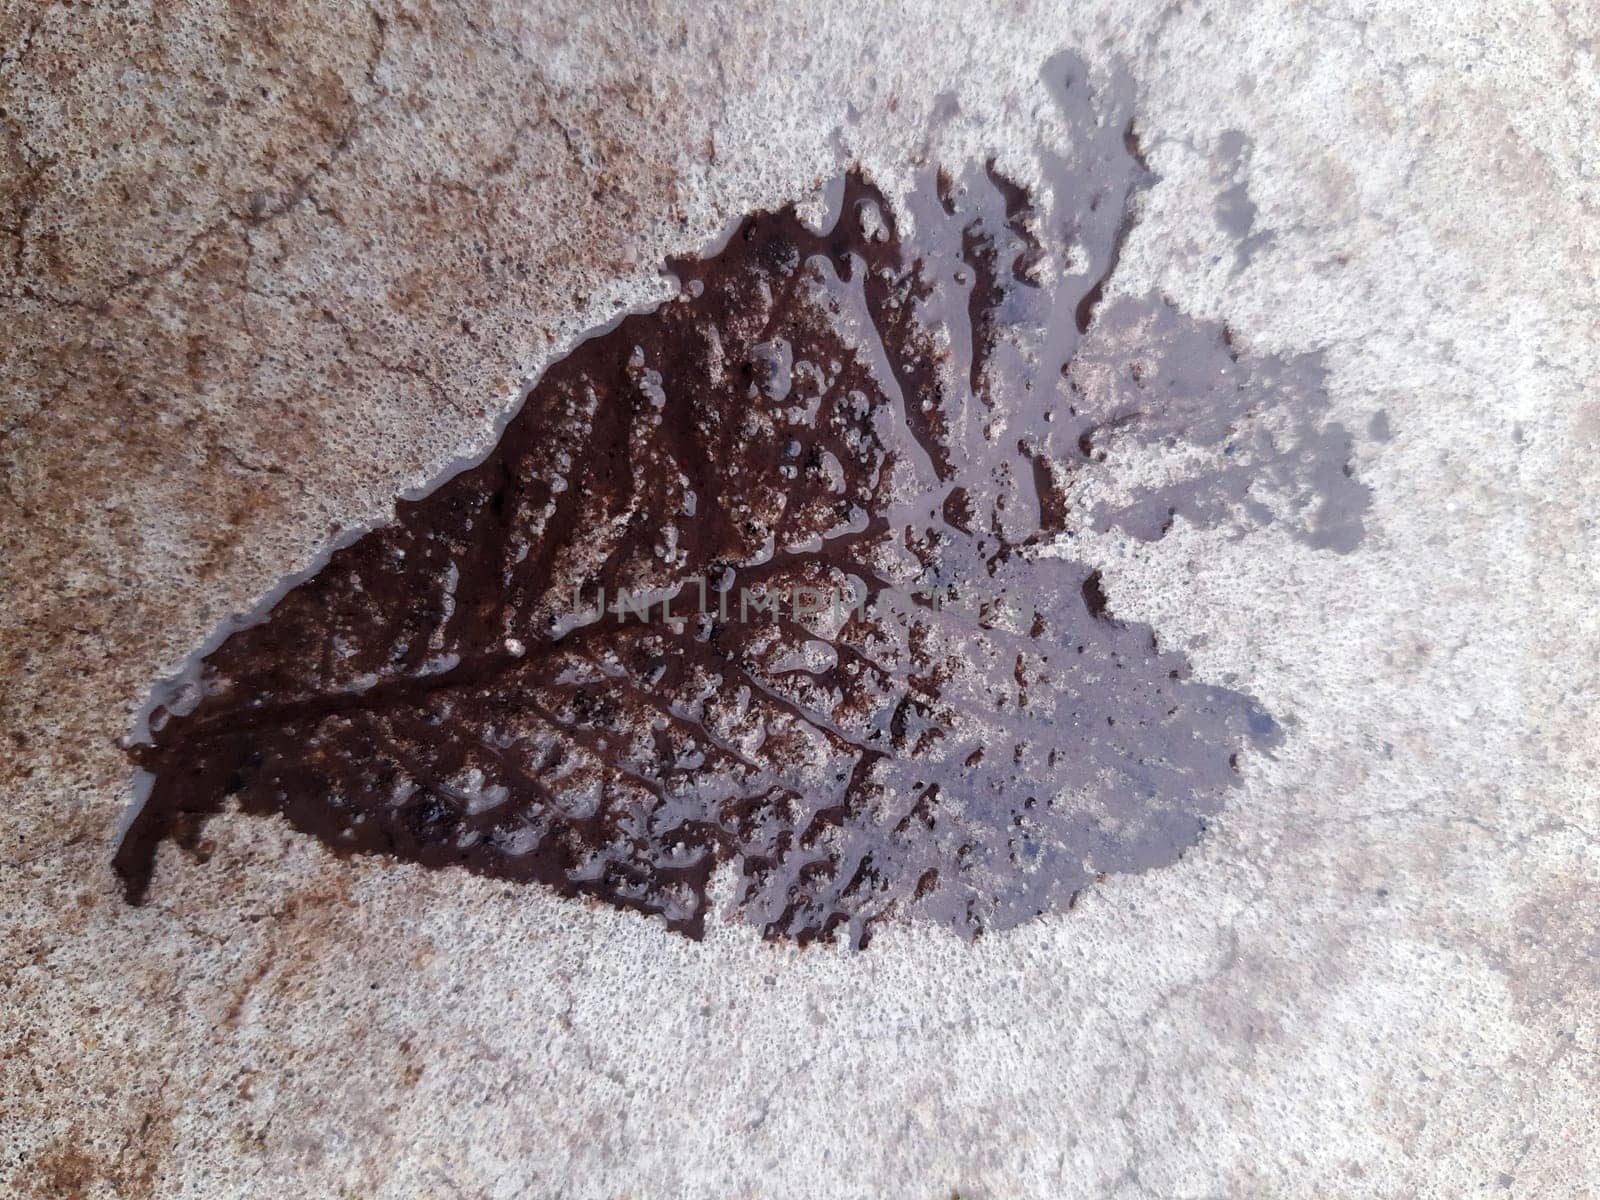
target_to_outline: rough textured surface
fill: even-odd
[[[1113,1196],[1486,1194],[1580,1196],[1600,1174],[1600,976],[1597,526],[1596,19],[1589,6],[1270,5],[915,7],[864,15],[858,6],[594,12],[470,3],[408,6],[8,5],[0,22],[0,309],[4,758],[0,1188],[24,1196],[545,1194]],[[1202,675],[1258,697],[1286,726],[1283,746],[1236,790],[1198,849],[1175,866],[1095,888],[1074,910],[973,945],[917,924],[883,932],[867,955],[776,947],[731,924],[693,945],[638,917],[453,873],[337,863],[313,842],[261,821],[214,822],[198,865],[164,852],[164,892],[146,909],[125,909],[108,868],[127,780],[118,740],[154,679],[335,537],[486,442],[519,383],[586,327],[665,294],[652,264],[701,245],[738,213],[799,197],[855,157],[894,195],[924,158],[997,161],[1023,180],[1048,109],[1037,69],[1065,48],[1134,75],[1143,148],[1157,175],[1110,291],[1163,293],[1259,354],[1322,353],[1329,395],[1374,497],[1362,545],[1336,557],[1271,526],[1244,540],[1181,520],[1158,542],[1112,527],[1087,547],[1127,618],[1150,622]]]

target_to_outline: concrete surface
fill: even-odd
[[[755,1196],[816,1197],[1588,1196],[1600,1176],[1600,630],[1595,482],[1600,481],[1596,12],[1589,4],[1266,3],[561,7],[555,4],[40,4],[14,0],[0,18],[0,433],[4,807],[0,809],[0,1192],[25,1196]],[[1181,526],[1153,545],[1108,535],[1094,546],[1118,606],[1286,720],[1286,745],[1251,768],[1202,847],[1171,869],[1108,881],[1071,912],[968,946],[931,927],[885,929],[866,954],[774,946],[730,925],[695,945],[637,917],[451,873],[336,860],[265,821],[216,821],[199,862],[166,850],[152,904],[124,908],[108,867],[128,777],[116,744],[153,680],[345,528],[381,517],[393,496],[482,445],[523,379],[585,327],[664,293],[654,264],[703,242],[739,212],[804,195],[851,157],[893,186],[925,152],[959,163],[991,151],[1019,175],[1052,111],[1036,72],[1063,48],[1134,73],[1143,143],[1159,175],[1111,292],[1161,288],[1192,315],[1226,319],[1253,350],[1326,353],[1334,408],[1359,439],[1357,469],[1374,494],[1365,542],[1348,557],[1320,553],[1271,528],[1244,537]]]

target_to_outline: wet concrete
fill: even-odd
[[[14,5],[0,12],[0,994],[0,1193],[25,1197],[483,1196],[946,1196],[1134,1200],[1171,1196],[1589,1195],[1600,1172],[1600,1004],[1592,932],[1600,926],[1597,530],[1590,498],[1600,467],[1592,149],[1600,140],[1593,6],[1181,4],[844,4],[597,7],[539,0],[252,6],[138,1],[125,5]],[[793,200],[813,231],[826,207],[810,199],[853,163],[884,194],[903,245],[921,236],[905,210],[928,172],[1014,182],[1045,256],[1065,242],[1039,150],[1070,154],[1074,133],[1038,70],[1065,48],[1089,62],[1089,93],[1111,96],[1119,69],[1134,81],[1137,144],[1151,174],[1073,364],[1091,416],[1172,411],[1118,369],[1170,333],[1241,384],[1244,438],[1212,443],[1115,424],[1051,452],[1073,470],[1040,493],[1071,616],[1148,626],[1198,685],[1253,698],[1281,727],[1272,748],[1241,734],[1238,766],[1197,842],[1166,867],[1106,876],[1071,907],[966,941],[930,917],[875,921],[867,953],[761,935],[731,857],[714,873],[701,941],[605,900],[379,854],[339,854],[278,816],[211,815],[190,850],[162,842],[144,905],[130,907],[109,864],[130,802],[126,735],[157,680],[307,573],[494,444],[527,383],[624,312],[654,312],[680,293],[656,267]],[[1258,463],[1240,503],[1226,475],[1170,521],[1146,498],[1242,461]],[[1297,475],[1290,446],[1339,462],[1347,430],[1352,474]],[[1360,526],[1323,517],[1328,486],[1361,488]],[[803,677],[834,666],[808,639],[775,675]],[[466,777],[463,808],[495,801],[492,780]],[[303,682],[329,666],[284,663]]]

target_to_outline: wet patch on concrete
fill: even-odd
[[[1224,328],[1187,319],[1160,298],[1106,301],[1107,288],[1149,174],[1139,155],[1125,78],[1093,88],[1081,62],[1059,57],[1045,71],[1071,131],[1071,146],[1041,159],[1048,187],[1037,196],[986,164],[926,172],[898,208],[858,171],[847,175],[821,228],[788,210],[749,217],[715,255],[672,264],[680,296],[586,341],[546,372],[489,455],[346,548],[167,691],[133,753],[149,788],[115,858],[131,901],[144,898],[160,842],[194,843],[205,819],[229,806],[281,816],[342,854],[375,853],[593,896],[700,935],[718,871],[733,874],[732,915],[798,942],[843,933],[858,947],[892,914],[936,921],[968,937],[1063,909],[1100,876],[1168,865],[1194,844],[1240,768],[1240,751],[1276,740],[1277,725],[1249,696],[1199,682],[1148,626],[1121,620],[1100,571],[1061,549],[1090,525],[1156,539],[1178,518],[1245,529],[1276,521],[1315,547],[1347,551],[1360,536],[1365,493],[1349,476],[1349,436],[1328,421],[1316,361],[1241,356]]]
[[[1239,130],[1229,130],[1219,138],[1212,157],[1217,175],[1229,184],[1217,196],[1214,207],[1214,215],[1218,225],[1235,240],[1234,275],[1247,268],[1254,254],[1272,241],[1274,236],[1271,230],[1258,229],[1255,223],[1260,209],[1250,195],[1247,181],[1243,177],[1249,166],[1254,147],[1249,138]]]
[[[1251,358],[1241,353],[1228,327],[1189,319],[1163,299],[1121,300],[1106,307],[1066,370],[1070,403],[1078,418],[1090,422],[1078,441],[1081,454],[1112,467],[1129,466],[1131,482],[1084,481],[1098,498],[1092,502],[1091,519],[1101,530],[1115,527],[1143,540],[1157,540],[1181,517],[1202,528],[1224,526],[1242,533],[1271,523],[1312,547],[1347,554],[1362,540],[1369,492],[1353,475],[1354,435],[1329,415],[1325,368],[1319,355]]]

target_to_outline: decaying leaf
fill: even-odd
[[[1071,534],[1090,526],[1158,538],[1176,518],[1248,528],[1273,519],[1318,547],[1350,548],[1366,495],[1347,475],[1349,438],[1329,423],[1314,360],[1242,360],[1220,327],[1191,321],[1158,298],[1107,301],[1108,283],[1147,176],[1132,136],[1126,83],[1091,90],[1080,63],[1057,59],[1048,77],[1067,115],[1068,145],[1042,158],[1048,188],[1038,199],[988,165],[927,173],[898,207],[857,171],[845,178],[832,227],[817,232],[790,210],[750,217],[715,256],[673,264],[680,295],[581,344],[546,372],[487,459],[398,511],[208,656],[133,753],[152,785],[116,859],[132,900],[145,895],[157,845],[228,806],[282,816],[340,853],[377,853],[600,897],[698,935],[718,868],[733,873],[732,912],[775,936],[807,940],[845,927],[856,945],[889,913],[934,919],[968,936],[1061,909],[1098,876],[1165,865],[1194,843],[1236,774],[1240,748],[1274,739],[1276,726],[1247,696],[1198,682],[1147,626],[1120,621],[1096,567],[1070,558]],[[1120,467],[1171,456],[1160,486],[1129,490]]]

